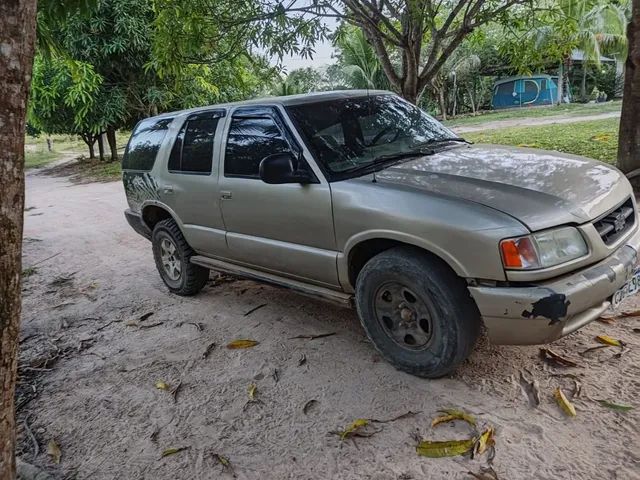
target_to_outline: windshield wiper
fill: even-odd
[[[421,143],[420,145],[422,146],[431,145],[449,142],[460,142],[470,144],[472,143],[461,137],[447,137],[445,138],[431,139]]]
[[[384,164],[389,166],[402,160],[408,158],[416,157],[424,155],[431,155],[436,154],[434,150],[421,147],[412,150],[379,156],[373,159],[373,161],[366,164],[342,171],[341,173],[351,173],[365,171],[377,167]]]

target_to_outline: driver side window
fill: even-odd
[[[259,165],[263,158],[274,153],[291,152],[291,149],[280,128],[271,116],[233,116],[228,135],[224,159],[224,176],[232,177],[259,178]]]

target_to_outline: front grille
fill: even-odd
[[[631,198],[618,207],[593,223],[594,226],[605,244],[610,245],[614,243],[619,239],[624,236],[635,223],[635,211],[633,207],[633,203]]]

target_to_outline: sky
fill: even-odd
[[[298,55],[285,56],[280,63],[288,73],[297,68],[318,67],[334,63],[332,55],[335,51],[329,39],[323,42],[319,42],[314,46],[315,52],[312,59],[302,57]],[[334,32],[337,26],[337,19],[333,18],[325,18],[321,21],[328,29],[330,33]],[[278,58],[274,58],[270,61],[275,66],[278,62]],[[301,3],[308,3],[304,0],[302,0]]]
[[[317,67],[333,63],[332,55],[335,51],[330,41],[324,41],[324,42],[316,44],[315,49],[315,53],[312,59],[308,58],[303,58],[299,56],[292,56],[284,57],[281,63],[288,74],[293,70],[298,68]],[[274,65],[278,63],[276,58],[271,61]]]

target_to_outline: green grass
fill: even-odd
[[[469,133],[464,135],[466,139],[479,143],[488,143],[530,147],[575,154],[615,164],[616,159],[618,139],[619,118],[610,119],[529,127],[518,127],[498,129]]]
[[[25,164],[26,168],[32,168],[41,167],[65,157],[78,157],[83,156],[88,158],[89,154],[88,148],[79,136],[71,135],[51,135],[52,145],[53,151],[49,152],[46,140],[47,136],[44,134],[37,138],[27,136],[25,139]],[[116,142],[119,155],[122,155],[123,152],[130,135],[129,131],[118,131],[116,134]],[[98,155],[98,146],[96,141],[95,148],[95,154]],[[108,145],[105,144],[105,148],[108,154]]]
[[[114,162],[106,162],[92,163],[87,165],[86,168],[82,168],[82,172],[81,175],[101,181],[106,181],[119,180],[121,177],[121,161],[116,161]]]
[[[46,151],[25,152],[25,168],[35,168],[43,166],[56,160],[61,156],[55,152],[50,152]]]
[[[490,111],[474,116],[462,116],[442,123],[449,127],[479,125],[488,122],[504,120],[527,118],[534,118],[554,116],[571,116],[594,115],[603,113],[616,112],[621,110],[621,101],[614,101],[610,102],[597,104],[580,104],[576,103],[557,106],[535,107],[494,111]]]

